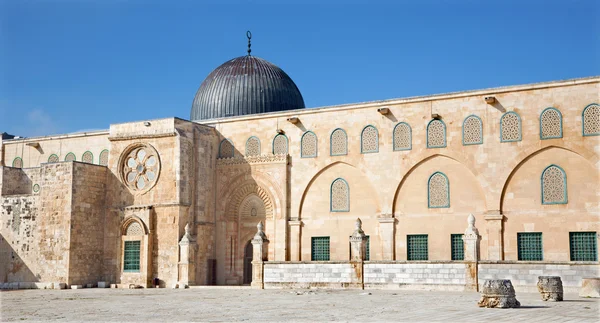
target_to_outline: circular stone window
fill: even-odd
[[[40,186],[38,184],[34,184],[32,190],[33,188],[33,192],[35,193],[38,193],[40,189]]]
[[[121,156],[120,164],[120,173],[121,179],[131,190],[143,192],[149,190],[155,185],[159,175],[160,169],[160,160],[157,152],[152,146],[145,144],[141,144],[133,147],[128,150]]]

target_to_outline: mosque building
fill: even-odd
[[[599,276],[598,239],[600,220],[600,77],[595,77],[306,109],[300,89],[280,67],[249,53],[227,61],[207,76],[193,99],[190,120],[171,118],[112,124],[108,130],[27,138],[3,135],[0,150],[0,288],[62,288],[70,286],[152,286],[156,277],[160,286],[240,285],[260,282],[260,287],[438,287],[460,289],[476,288],[481,278],[512,278],[516,288],[533,288],[539,274],[561,275],[566,288],[577,288],[582,277]]]

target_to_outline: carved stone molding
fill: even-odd
[[[230,166],[248,165],[267,164],[287,164],[288,160],[288,155],[284,154],[278,155],[269,154],[267,155],[253,156],[243,157],[223,158],[217,159],[217,167]]]

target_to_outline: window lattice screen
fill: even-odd
[[[539,261],[543,260],[542,232],[538,232],[534,233],[517,233],[518,256],[518,260],[531,261]]]
[[[501,121],[501,142],[505,142],[520,141],[521,139],[521,121],[519,116],[514,112],[507,112],[502,116]]]
[[[597,232],[569,232],[570,248],[570,261],[598,261],[597,252]]]
[[[259,156],[260,154],[260,142],[258,138],[254,137],[251,137],[247,140],[246,145],[246,150],[245,155],[248,156]]]
[[[428,235],[407,235],[407,260],[428,260]]]
[[[567,203],[567,190],[566,175],[563,170],[559,167],[555,165],[551,165],[545,169],[542,175],[542,204],[563,204]]]
[[[273,154],[279,155],[282,154],[288,154],[288,141],[286,136],[281,134],[277,134],[279,135],[276,135],[273,141]]]
[[[562,138],[562,117],[561,113],[557,110],[553,108],[547,108],[541,113],[540,118],[540,135],[541,139]]]
[[[109,151],[108,150],[104,150],[100,153],[99,158],[99,165],[107,166],[108,164]]]
[[[428,125],[427,128],[427,148],[440,148],[446,146],[446,127],[444,123],[440,120],[433,119]]]
[[[314,133],[310,132],[306,132],[302,137],[301,144],[301,157],[316,157],[317,155],[317,137]]]
[[[336,212],[340,212],[349,211],[349,187],[346,181],[340,178],[334,180],[331,186],[331,211]]]
[[[464,243],[462,238],[464,234],[451,234],[451,260],[464,260]]]
[[[219,150],[219,158],[230,158],[234,157],[234,147],[232,143],[228,140],[226,139],[221,142]]]
[[[378,152],[378,132],[376,128],[372,126],[368,126],[363,129],[361,136],[361,153],[367,153]]]
[[[450,197],[449,184],[448,180],[446,176],[440,172],[436,172],[429,178],[428,187],[428,208],[444,208],[449,207],[450,203]]]
[[[411,130],[410,126],[406,123],[402,122],[395,126],[393,133],[393,138],[394,150],[397,151],[406,150],[410,150],[412,145],[412,137]]]
[[[600,105],[596,104],[592,104],[587,106],[584,110],[583,115],[583,136],[594,135],[600,135]]]
[[[330,142],[330,153],[332,156],[347,155],[347,136],[344,130],[340,129],[335,129],[331,135]]]
[[[311,261],[330,261],[330,237],[311,237]]]
[[[91,152],[87,151],[82,155],[82,162],[89,163],[93,163],[93,154]]]
[[[124,272],[140,272],[140,241],[125,241],[124,248]]]
[[[482,122],[477,116],[470,116],[465,119],[463,126],[463,145],[470,145],[481,144],[483,143]]]

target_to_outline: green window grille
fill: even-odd
[[[428,235],[424,235],[407,235],[407,244],[408,248],[407,253],[407,260],[428,260]]]
[[[518,260],[529,261],[539,261],[543,260],[542,233],[539,232],[535,233],[517,233],[518,256]]]
[[[312,237],[311,242],[311,261],[330,261],[330,237]]]
[[[596,232],[569,232],[570,248],[570,261],[597,261],[597,236]]]
[[[463,234],[451,234],[451,260],[464,260],[464,246],[462,236],[463,238]]]
[[[124,254],[124,272],[140,272],[140,241],[125,241]]]

